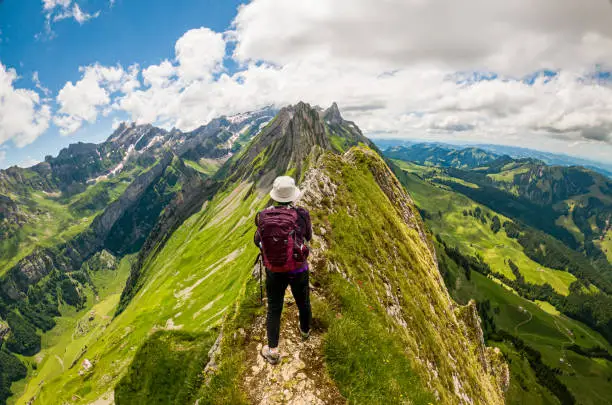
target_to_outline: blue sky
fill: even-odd
[[[228,27],[236,13],[239,1],[189,0],[167,1],[133,0],[116,0],[113,4],[108,0],[92,0],[79,3],[84,11],[92,13],[100,10],[100,16],[82,24],[73,19],[66,19],[51,24],[52,34],[45,31],[45,15],[40,0],[5,0],[0,3],[0,60],[5,66],[15,68],[20,76],[14,86],[19,87],[36,88],[31,76],[36,72],[42,84],[52,95],[57,93],[67,81],[78,79],[79,67],[97,63],[105,65],[130,64],[152,65],[173,56],[175,41],[189,29],[204,26],[222,32]],[[98,142],[108,137],[111,119],[103,117],[99,122],[89,126],[70,137],[61,137],[57,128],[53,126],[33,143],[23,148],[17,148],[9,142],[3,145],[6,152],[5,162],[0,162],[0,168],[20,163],[41,160],[46,154],[55,154],[69,143],[80,141]]]
[[[98,142],[106,138],[121,119],[189,130],[221,114],[232,114],[272,104],[280,106],[301,100],[325,106],[337,100],[344,115],[355,122],[369,135],[466,142],[496,143],[529,147],[606,161],[612,156],[612,91],[609,71],[612,64],[612,7],[600,0],[585,0],[578,9],[574,0],[518,0],[512,4],[467,0],[460,6],[450,0],[437,0],[427,3],[366,0],[252,0],[242,6],[237,1],[81,0],[4,0],[0,2],[0,94],[4,94],[0,114],[0,168],[34,163],[74,141]]]

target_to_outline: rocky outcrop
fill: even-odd
[[[0,194],[7,194],[11,192],[18,194],[22,194],[31,190],[38,190],[50,192],[55,191],[57,187],[52,178],[49,163],[41,163],[32,168],[25,169],[15,166],[4,170],[0,170]]]
[[[0,318],[0,347],[2,344],[2,342],[6,336],[10,333],[10,328],[7,322],[6,322]]]
[[[331,107],[328,114],[323,113],[303,101],[295,105],[283,108],[267,127],[260,133],[247,150],[240,154],[239,158],[234,161],[228,169],[229,181],[236,181],[240,179],[254,181],[260,189],[269,187],[276,176],[290,171],[298,179],[302,178],[307,167],[313,163],[324,150],[335,150],[330,137],[335,135],[341,137],[348,146],[356,145],[361,142],[368,145],[372,142],[365,138],[354,124],[342,119],[336,105]],[[331,118],[330,124],[326,120],[326,115]],[[331,125],[332,120],[335,124]]]
[[[13,233],[20,229],[25,224],[29,221],[29,216],[21,210],[18,204],[9,197],[0,194],[0,240],[2,239],[11,237]]]
[[[229,171],[231,182],[246,179],[254,180],[261,188],[269,186],[276,176],[287,171],[291,167],[296,169],[296,175],[299,176],[302,172],[302,168],[313,148],[331,149],[331,144],[325,133],[325,126],[317,111],[305,103],[300,102],[297,105],[283,108],[274,119],[257,137],[256,141],[233,162]]]
[[[481,321],[476,304],[475,300],[470,300],[466,306],[457,306],[454,311],[458,319],[462,321],[464,326],[464,335],[468,337],[472,344],[474,354],[476,355],[485,371],[492,375],[500,390],[504,392],[509,388],[510,380],[510,374],[508,365],[505,361],[501,352],[498,348],[487,347],[485,343],[484,336],[481,325]]]
[[[250,340],[248,344],[245,376],[243,383],[243,389],[249,397],[250,403],[265,405],[300,405],[304,404],[315,405],[338,405],[347,403],[346,399],[342,397],[336,386],[325,371],[325,365],[323,351],[324,342],[320,335],[312,335],[307,341],[303,341],[299,335],[297,317],[290,315],[281,327],[282,340],[279,347],[283,360],[280,364],[274,366],[266,362],[260,354],[266,334],[265,329],[265,317],[258,318],[253,328],[249,333]],[[295,305],[294,300],[287,296],[285,300],[286,311],[292,310]]]
[[[335,125],[339,125],[343,123],[344,123],[344,119],[342,117],[340,113],[339,108],[336,102],[334,102],[331,107],[330,107],[326,110],[323,113],[323,119],[330,124]]]

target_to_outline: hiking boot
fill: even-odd
[[[308,340],[310,335],[310,331],[306,332],[305,332],[300,329],[300,331],[301,337],[303,341],[307,341]]]
[[[262,348],[261,353],[262,357],[271,364],[274,365],[279,363],[280,361],[280,354],[277,349],[270,349],[267,345]]]

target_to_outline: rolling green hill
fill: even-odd
[[[601,358],[589,358],[567,348],[573,345],[589,348],[600,347],[609,353],[611,348],[609,341],[588,326],[559,312],[547,301],[523,298],[533,294],[534,288],[525,289],[525,285],[550,285],[557,294],[567,296],[572,294],[572,284],[579,279],[568,272],[546,267],[531,258],[516,238],[508,236],[504,223],[513,223],[514,219],[503,215],[457,191],[449,185],[454,182],[461,185],[462,189],[480,187],[475,183],[468,183],[464,178],[453,178],[447,170],[396,160],[394,164],[399,178],[414,199],[428,226],[444,244],[437,244],[440,265],[446,283],[454,298],[463,303],[471,299],[477,300],[483,321],[487,341],[500,347],[510,364],[511,383],[507,398],[508,403],[531,403],[538,404],[577,403],[594,404],[612,402],[608,388],[612,374],[612,362]],[[517,292],[509,283],[523,289]],[[535,357],[538,352],[541,356],[541,362]],[[517,282],[517,275],[521,275],[521,282]],[[510,262],[517,267],[513,272]],[[528,349],[520,349],[522,343]],[[566,252],[573,251],[565,246]],[[552,372],[545,372],[547,366]]]

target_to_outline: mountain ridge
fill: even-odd
[[[66,398],[81,404],[110,397],[119,405],[140,398],[147,403],[165,403],[160,397],[166,389],[182,400],[236,398],[238,404],[245,401],[241,380],[246,375],[240,360],[249,355],[245,345],[259,310],[248,303],[257,287],[251,273],[257,250],[252,243],[253,215],[270,203],[267,191],[275,175],[289,174],[304,182],[304,204],[311,208],[316,239],[313,251],[313,285],[322,292],[315,311],[317,322],[328,325],[317,331],[324,343],[317,354],[326,360],[326,369],[341,394],[350,401],[363,402],[379,391],[381,400],[400,401],[402,394],[420,404],[437,397],[448,403],[501,403],[508,381],[507,368],[498,351],[484,347],[478,315],[473,303],[464,308],[452,303],[438,269],[432,243],[410,198],[376,150],[355,124],[342,119],[336,104],[325,111],[302,103],[285,108],[210,177],[184,166],[182,157],[166,149],[166,160],[142,171],[139,175],[155,177],[154,167],[163,172],[171,193],[158,195],[162,210],[154,218],[137,257],[117,249],[119,263],[115,270],[127,278],[124,288],[97,301],[90,290],[103,291],[106,285],[79,281],[83,276],[97,279],[101,260],[86,262],[87,269],[72,272],[52,271],[42,294],[50,303],[76,296],[79,309],[99,308],[93,315],[84,313],[76,325],[80,338],[63,340],[55,346],[43,347],[41,363],[33,370],[18,403],[54,403]],[[103,225],[117,236],[132,227],[112,230],[120,217],[147,207],[144,200],[133,210],[112,211],[95,219],[92,228]],[[138,143],[152,145],[156,135],[146,136],[151,130],[126,135],[127,126],[117,130],[137,150]],[[349,338],[373,343],[341,355]],[[372,369],[376,349],[386,361]],[[359,372],[345,374],[351,360],[357,363]],[[164,384],[149,384],[172,375],[181,376]],[[56,282],[67,292],[51,297]],[[72,366],[58,371],[55,357]],[[228,134],[224,131],[217,144],[225,148]],[[367,369],[375,373],[359,388]],[[34,295],[25,297],[24,305],[34,305]],[[199,376],[204,368],[212,373],[203,381]],[[193,138],[208,139],[202,128]],[[132,193],[129,185],[124,192],[137,198],[145,194]],[[187,175],[178,182],[177,170]],[[160,189],[148,186],[146,192]]]

